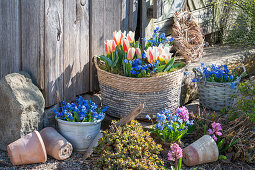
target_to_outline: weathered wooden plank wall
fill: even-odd
[[[127,31],[131,30],[135,31],[137,20],[138,0],[0,0],[0,78],[9,73],[21,71],[27,71],[31,76],[34,82],[42,91],[45,97],[47,107],[55,104],[59,100],[65,100],[69,101],[74,100],[75,96],[98,89],[98,84],[95,69],[92,62],[92,57],[104,53],[104,41],[108,39],[113,39],[112,32],[120,30]]]
[[[20,23],[19,16],[20,8],[20,4],[19,0],[1,0],[0,3],[1,8],[0,9],[0,59],[1,57],[0,64],[0,78],[9,73],[19,71],[21,66],[20,63],[20,26],[19,28]]]
[[[104,53],[104,42],[109,39],[113,39],[113,32],[119,30],[126,31],[126,32],[130,30],[135,31],[136,27],[138,10],[138,1],[134,0],[91,0],[90,3],[91,8],[90,9],[90,20],[91,18],[90,27],[91,32],[90,37],[90,66],[91,64],[90,71],[90,91],[94,91],[94,90],[98,89],[98,85],[96,72],[93,64],[92,57],[99,55]]]

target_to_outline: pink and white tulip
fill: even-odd
[[[128,60],[132,60],[134,57],[136,50],[135,48],[129,48],[127,54],[127,58]]]
[[[156,46],[152,47],[149,47],[145,52],[147,59],[149,63],[154,63],[158,58],[159,54],[158,47],[154,47]]]
[[[122,42],[121,41],[125,36],[126,32],[122,33],[120,29],[117,33],[116,30],[113,34],[113,35],[114,40],[117,46],[118,45]]]
[[[116,48],[116,45],[114,40],[107,40],[105,43],[105,51],[108,55],[109,54],[113,52],[115,52]]]
[[[131,31],[129,31],[128,35],[127,33],[127,38],[130,43],[133,43],[134,41],[135,33]]]
[[[136,56],[140,59],[142,59],[141,52],[140,48],[136,48],[135,52],[136,50]]]
[[[128,40],[123,38],[121,41],[121,44],[123,48],[124,52],[126,52],[127,54],[129,47],[130,49],[130,44]]]

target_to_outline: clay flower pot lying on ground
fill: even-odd
[[[45,145],[47,154],[58,160],[63,160],[68,158],[71,156],[73,149],[71,143],[70,143],[52,127],[47,127],[40,131],[40,133]]]
[[[45,163],[47,159],[47,156],[45,146],[43,141],[38,131],[34,131],[10,144],[7,147],[8,154],[13,165],[31,164],[34,163]]]
[[[183,162],[188,166],[192,166],[205,163],[213,162],[218,160],[219,152],[218,148],[216,143],[212,137],[208,135],[205,135],[187,147],[183,150]]]
[[[77,98],[75,103],[70,103],[62,102],[60,108],[59,106],[58,110],[54,110],[58,124],[58,127],[61,135],[63,135],[72,145],[75,151],[81,151],[79,152],[87,151],[87,150],[92,142],[99,132],[101,127],[101,123],[105,116],[104,112],[107,110],[107,107],[100,109],[93,101],[84,100],[81,96]]]

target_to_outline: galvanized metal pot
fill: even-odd
[[[94,122],[70,122],[56,118],[57,122],[58,122],[58,126],[60,134],[62,135],[73,145],[74,151],[82,152],[86,151],[93,140],[99,132],[101,127],[101,121],[103,120],[98,120]]]

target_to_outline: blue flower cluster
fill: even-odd
[[[143,76],[143,77],[154,72],[155,73],[157,72],[157,68],[160,64],[160,61],[158,60],[154,61],[156,62],[151,64],[149,63],[147,64],[145,63],[141,60],[137,58],[137,59],[129,61],[129,64],[133,64],[132,65],[130,73],[131,73],[132,77],[136,77]]]
[[[143,41],[148,43],[150,47],[151,46],[160,46],[158,45],[162,43],[163,44],[168,43],[172,45],[172,44],[174,40],[174,38],[167,39],[165,35],[165,33],[161,33],[160,35],[159,31],[159,27],[156,27],[155,31],[154,29],[154,33],[152,37],[152,39],[151,37],[148,41],[145,37],[143,40]]]
[[[105,116],[104,112],[107,111],[108,107],[107,106],[105,107],[101,110],[95,103],[90,100],[85,100],[80,96],[76,98],[76,102],[75,103],[71,103],[61,102],[61,107],[60,107],[57,109],[53,109],[53,111],[57,116],[57,118],[68,121],[73,122],[93,122],[97,120],[103,120]]]
[[[194,124],[194,120],[187,120],[186,122],[180,117],[178,113],[172,114],[171,113],[169,110],[164,110],[166,111],[161,111],[161,112],[156,114],[156,124],[154,124],[154,129],[153,127],[152,133],[154,133],[160,137],[163,141],[167,142],[171,142],[179,141],[184,134],[187,133],[188,127]],[[146,115],[147,120],[148,119],[153,121],[149,115]]]
[[[202,64],[201,62],[201,67],[197,68],[198,72],[199,72],[198,74],[199,78],[194,79],[191,81],[195,82],[199,81],[201,78],[205,78],[207,80],[205,81],[214,82],[222,82],[220,83],[228,82],[234,82],[236,80],[237,76],[238,75],[232,72],[231,74],[230,71],[227,67],[226,65],[221,65],[215,66],[213,63],[210,67],[206,67],[203,62]],[[232,87],[236,85],[233,83],[231,85]]]

